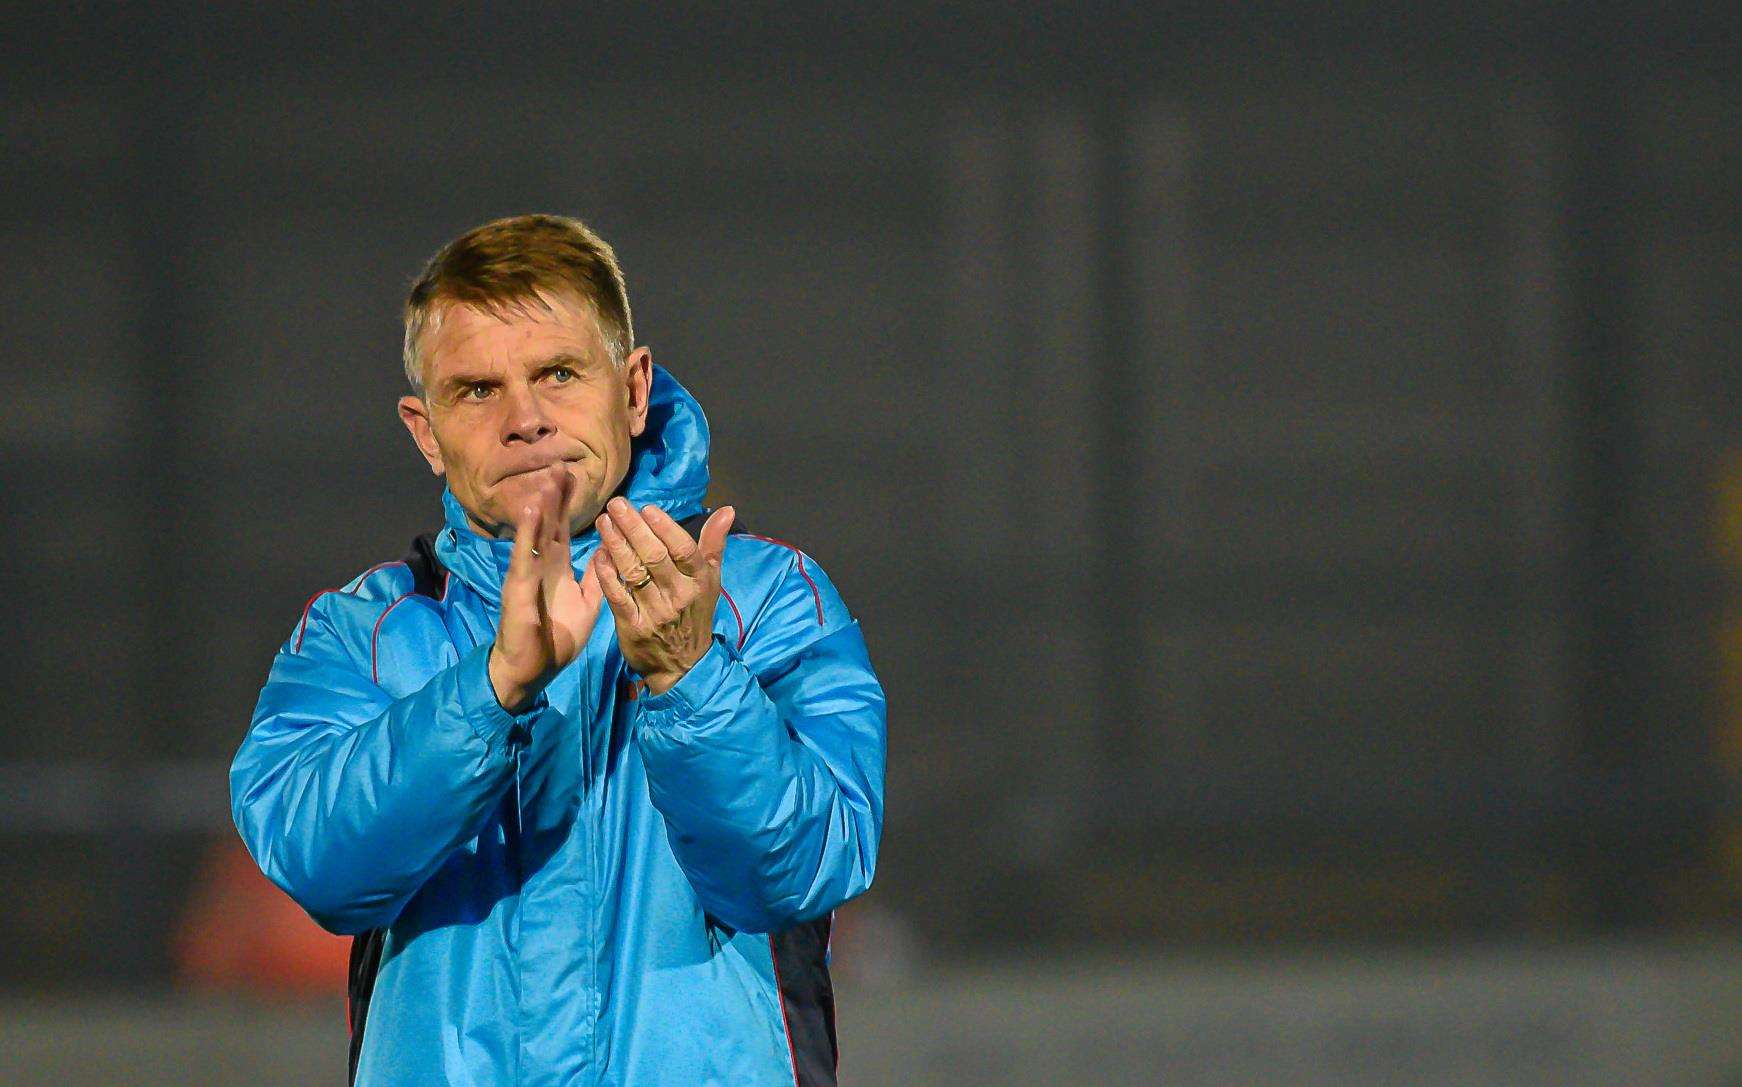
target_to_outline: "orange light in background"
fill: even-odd
[[[178,984],[192,989],[244,991],[267,997],[343,996],[346,986],[351,939],[326,933],[292,900],[265,878],[238,839],[225,837],[211,846],[196,878],[191,897],[175,930],[173,952]]]

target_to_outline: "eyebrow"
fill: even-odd
[[[535,373],[543,373],[555,368],[562,367],[583,371],[589,365],[586,359],[572,352],[562,351],[553,354],[533,364]],[[496,374],[474,373],[460,373],[448,377],[438,387],[444,396],[473,385],[498,383]]]
[[[589,365],[588,360],[571,352],[559,352],[546,358],[536,365],[536,372],[542,372],[559,367],[566,367],[572,369],[584,369]]]

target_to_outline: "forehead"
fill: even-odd
[[[567,296],[541,293],[537,298],[506,305],[493,312],[467,304],[450,303],[435,311],[422,343],[426,376],[433,381],[442,372],[460,367],[494,368],[543,359],[555,352],[575,353],[589,359],[604,355],[603,335],[591,304]]]

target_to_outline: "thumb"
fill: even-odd
[[[722,560],[725,541],[731,526],[735,520],[735,509],[731,506],[725,506],[714,512],[705,523],[699,535],[698,545],[705,560],[711,565],[718,567]]]

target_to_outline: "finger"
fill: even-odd
[[[514,522],[515,528],[508,570],[504,581],[535,581],[537,577],[538,558],[531,553],[538,547],[538,529],[541,514],[535,505],[529,504],[522,507]]]
[[[553,606],[558,588],[563,578],[573,580],[568,545],[566,522],[563,515],[566,472],[557,465],[554,475],[547,470],[538,481],[534,499],[540,518],[535,536],[537,554],[533,568],[547,609]]]
[[[558,474],[556,491],[551,512],[549,547],[551,553],[549,582],[554,588],[559,578],[571,581],[575,580],[572,564],[571,545],[572,534],[569,517],[569,509],[578,485],[567,469],[559,464],[556,468]]]
[[[619,577],[628,584],[640,584],[655,573],[648,569],[617,525],[610,513],[600,515],[597,525],[604,544],[602,549],[608,554]],[[632,591],[639,603],[648,603],[657,595],[663,595],[663,589],[656,577],[652,583]],[[661,566],[670,567],[670,562],[663,562]]]
[[[554,501],[554,514],[552,526],[552,541],[559,544],[563,552],[566,566],[567,550],[571,535],[569,516],[569,508],[578,485],[573,476],[561,462],[553,467],[558,474],[558,486]]]
[[[554,545],[565,540],[566,530],[564,514],[566,506],[566,495],[569,483],[566,472],[558,465],[541,472],[536,482],[536,499],[541,515],[538,539],[541,558],[546,558],[554,551],[559,550]]]
[[[625,570],[639,581],[640,563],[633,549],[608,513],[601,513],[595,521],[595,526],[601,537],[601,550],[611,561],[611,569],[619,577],[625,576]]]
[[[659,507],[650,504],[642,508],[643,516],[650,530],[660,539],[676,568],[682,574],[693,578],[700,570],[702,565],[698,545],[681,526]]]
[[[541,582],[539,567],[540,561],[531,554],[537,540],[538,512],[535,506],[525,505],[517,518],[509,566],[502,585],[501,630],[506,631],[519,622],[536,619]]]
[[[596,568],[596,581],[605,600],[612,609],[620,624],[633,624],[638,618],[639,610],[632,596],[621,580],[616,566],[607,552],[602,548],[594,553],[593,563]]]
[[[533,477],[532,491],[518,516],[514,519],[516,543],[524,536],[530,544],[529,556],[535,566],[542,567],[547,550],[547,515],[548,499],[546,481],[543,477]]]
[[[654,534],[638,511],[625,500],[613,499],[607,508],[609,514],[628,541],[636,557],[668,598],[675,599],[682,587],[683,575],[676,567],[663,542]]]
[[[723,555],[726,539],[730,529],[735,520],[735,507],[725,506],[715,511],[704,524],[700,533],[700,540],[698,548],[702,561],[717,569],[723,562]]]
[[[589,560],[580,580],[583,614],[592,620],[596,619],[604,599],[603,584],[599,574],[597,562]]]

